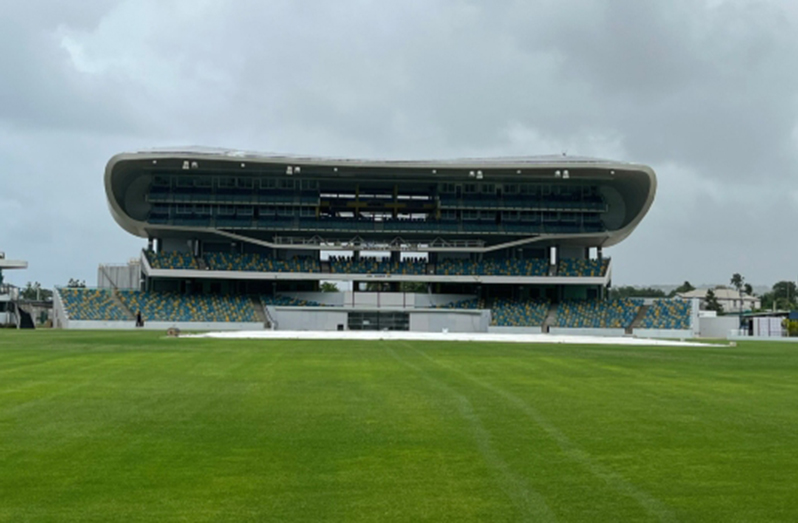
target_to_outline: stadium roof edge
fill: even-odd
[[[125,188],[120,186],[115,192],[113,180],[121,173],[134,171],[138,165],[148,162],[160,164],[159,160],[180,161],[185,169],[186,162],[211,162],[217,165],[229,163],[247,168],[270,164],[309,167],[327,167],[346,170],[377,169],[381,170],[404,169],[416,171],[426,169],[432,170],[432,176],[444,181],[458,171],[485,170],[487,175],[489,170],[523,176],[537,176],[551,169],[551,176],[558,170],[572,170],[571,179],[580,179],[583,175],[605,177],[630,187],[630,200],[635,202],[633,216],[622,228],[598,233],[535,235],[528,237],[548,241],[573,240],[585,245],[609,247],[618,243],[630,235],[650,209],[656,193],[657,181],[655,171],[647,165],[586,157],[558,155],[519,157],[427,160],[397,160],[331,159],[318,157],[282,155],[200,147],[171,147],[116,154],[107,162],[104,179],[110,212],[117,223],[126,231],[139,237],[151,237],[157,233],[204,232],[219,235],[222,231],[191,226],[160,226],[152,225],[128,216],[123,204]]]
[[[646,165],[585,156],[547,155],[508,157],[432,158],[417,160],[328,157],[307,155],[257,152],[195,146],[186,147],[160,148],[120,153],[111,158],[108,165],[123,160],[184,156],[194,159],[198,157],[206,157],[210,159],[236,161],[245,160],[271,162],[292,162],[302,164],[346,165],[360,167],[380,167],[391,166],[411,168],[436,167],[457,168],[482,167],[512,168],[525,166],[538,168],[548,166],[586,165],[646,170]]]

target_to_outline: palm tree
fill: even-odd
[[[742,290],[745,284],[745,280],[743,276],[739,273],[734,273],[730,281],[731,283],[738,292],[740,299],[740,314],[742,314],[744,306],[743,298],[743,294]]]

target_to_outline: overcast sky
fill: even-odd
[[[102,181],[104,165],[114,153],[154,147],[200,145],[280,153],[399,159],[555,154],[585,155],[645,163],[657,170],[659,190],[652,210],[628,240],[607,251],[614,259],[614,284],[723,283],[736,271],[756,285],[798,278],[796,227],[798,216],[798,7],[788,0],[581,0],[405,0],[398,2],[359,0],[184,0],[3,0],[0,36],[0,252],[30,262],[29,270],[6,272],[7,280],[20,285],[35,279],[48,286],[65,284],[71,276],[95,285],[97,264],[135,258],[145,242],[121,230],[108,212]]]

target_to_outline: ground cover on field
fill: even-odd
[[[745,343],[735,347],[674,348],[385,341],[363,342],[345,341],[165,339],[153,332],[0,332],[0,521],[519,521],[796,521],[798,510],[798,344]]]

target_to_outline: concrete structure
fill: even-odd
[[[98,286],[113,289],[137,288],[150,293],[254,295],[266,303],[264,327],[282,329],[403,329],[472,332],[504,327],[491,317],[490,304],[603,299],[612,278],[612,265],[603,250],[624,240],[634,231],[652,206],[657,186],[655,172],[646,165],[579,157],[557,156],[513,158],[401,161],[338,159],[269,155],[228,150],[190,148],[123,153],[112,157],[106,168],[104,182],[111,215],[123,229],[148,241],[137,263],[119,267],[100,266]],[[352,292],[320,293],[322,281],[340,282]],[[460,299],[469,301],[466,311],[449,305]],[[427,292],[401,292],[409,283]],[[62,325],[78,325],[65,317]],[[540,307],[534,319],[540,321]]]
[[[22,326],[22,320],[25,313],[19,309],[18,303],[19,297],[19,288],[4,282],[3,271],[27,269],[28,265],[26,261],[8,259],[4,252],[0,252],[0,327],[9,326],[13,326],[18,328]]]
[[[761,298],[738,292],[735,288],[717,287],[712,289],[718,302],[723,308],[723,313],[738,313],[762,308],[761,307]],[[678,297],[685,299],[699,299],[702,310],[706,305],[706,297],[707,293],[710,289],[707,288],[703,289],[698,289],[685,293],[679,294]]]

